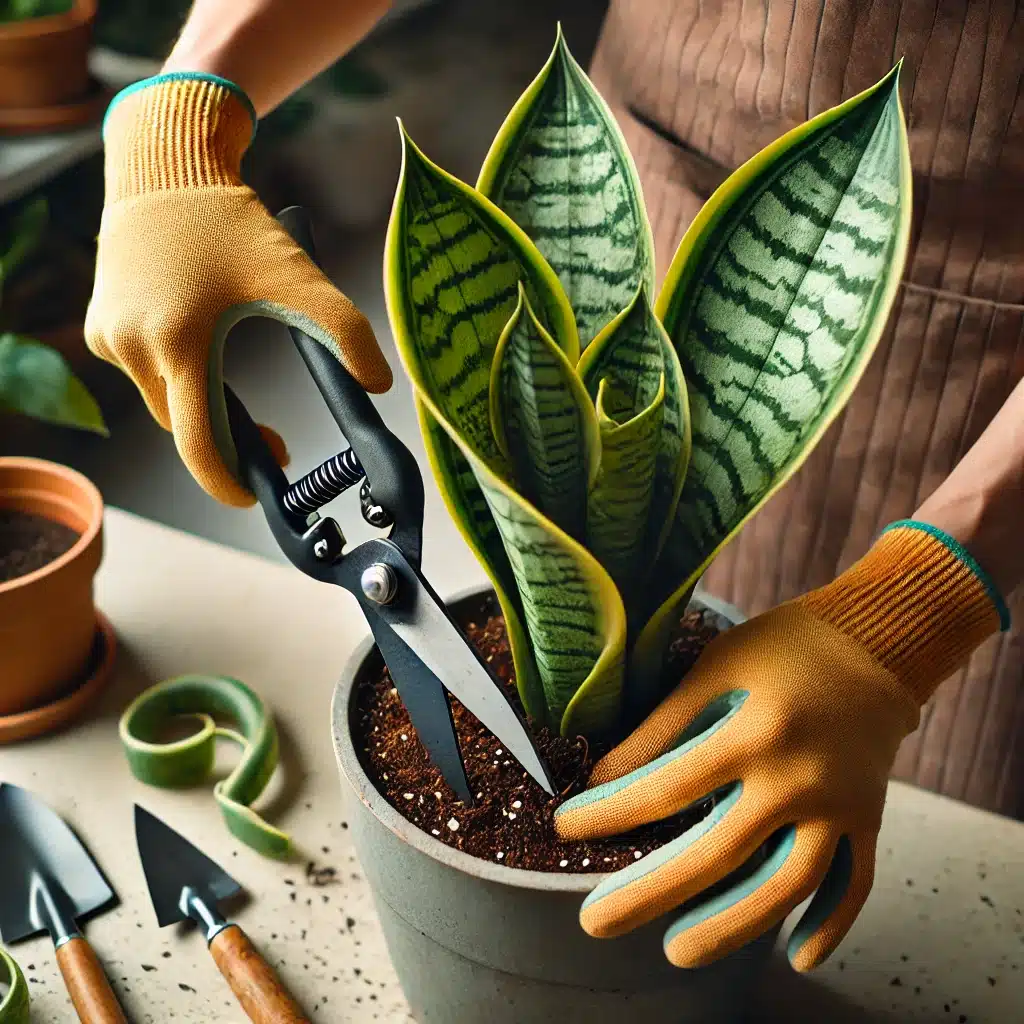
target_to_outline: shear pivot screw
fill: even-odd
[[[388,605],[397,594],[398,584],[397,576],[392,567],[384,563],[374,563],[366,568],[361,575],[361,587],[364,594],[369,600],[381,605]]]
[[[313,548],[314,556],[319,560],[323,560],[327,558],[329,554],[329,545],[327,539],[320,539],[314,543]]]

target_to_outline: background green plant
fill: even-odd
[[[664,659],[671,635],[700,575],[747,519],[794,473],[843,406],[879,340],[905,260],[910,220],[909,157],[895,69],[873,88],[796,128],[739,168],[708,201],[682,240],[655,301],[654,244],[635,167],[613,116],[559,35],[549,61],[506,118],[473,189],[430,162],[403,132],[404,160],[386,243],[385,284],[390,320],[414,393],[429,459],[450,511],[495,586],[508,628],[520,692],[531,717],[566,734],[618,734],[651,709],[662,693]]]
[[[16,413],[58,425],[73,427],[105,435],[107,430],[97,403],[81,381],[74,374],[60,353],[36,340],[5,331],[0,336],[0,412]],[[17,205],[0,220],[0,285],[4,284],[28,263],[43,239],[48,221],[46,198],[39,196]]]
[[[11,22],[49,16],[67,12],[72,8],[73,0],[0,0],[0,22]]]

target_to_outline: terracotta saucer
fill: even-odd
[[[88,92],[80,99],[69,103],[35,108],[0,108],[0,135],[9,136],[56,132],[75,129],[100,120],[115,92],[96,79],[91,79]]]
[[[94,652],[90,662],[87,680],[50,703],[24,712],[0,717],[0,745],[12,743],[42,735],[56,730],[68,724],[83,713],[109,682],[117,648],[116,635],[112,625],[104,615],[97,613],[97,631]]]

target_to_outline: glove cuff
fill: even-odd
[[[1006,604],[991,580],[970,554],[951,536],[927,524],[904,520],[889,525],[867,555],[831,583],[798,599],[806,609],[863,645],[885,667],[899,679],[919,704],[924,704],[936,687],[966,661],[975,648],[998,629],[1009,629],[1009,614]]]
[[[105,118],[103,132],[106,154],[106,190],[108,202],[161,190],[239,185],[242,156],[254,136],[256,114],[245,92],[229,81],[200,73],[180,72],[155,76],[123,89],[113,100]]]

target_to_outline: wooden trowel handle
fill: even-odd
[[[56,958],[78,1017],[83,1024],[127,1024],[127,1020],[107,979],[102,966],[91,946],[83,937],[77,936],[61,944],[56,951]]]
[[[254,1024],[310,1024],[304,1012],[287,992],[273,970],[266,962],[237,925],[232,924],[217,934],[210,944],[210,950],[219,969],[228,982],[246,1014]]]

